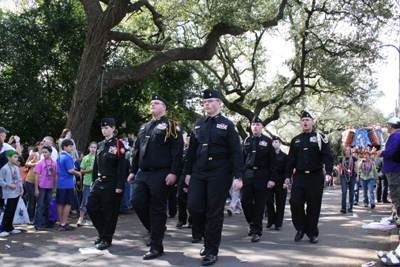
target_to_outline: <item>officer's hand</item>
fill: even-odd
[[[329,183],[332,179],[333,178],[329,175],[326,175],[326,181]]]
[[[186,193],[188,193],[188,188],[183,188],[183,191]]]
[[[122,193],[123,190],[121,189],[116,189],[115,192],[118,193]]]
[[[290,178],[286,178],[285,180],[285,184],[288,185],[290,184]]]
[[[166,181],[166,185],[168,186],[170,185],[174,185],[174,184],[176,180],[176,175],[174,174],[168,174],[165,180]]]
[[[236,191],[240,190],[243,186],[243,184],[242,180],[236,179],[234,179],[232,186],[233,190]]]
[[[275,182],[271,181],[269,181],[267,187],[268,188],[273,188],[275,186]]]
[[[188,186],[191,178],[191,175],[186,175],[185,182]]]
[[[135,174],[131,173],[130,173],[127,179],[127,182],[130,182],[128,183],[133,184],[134,178],[135,178]]]

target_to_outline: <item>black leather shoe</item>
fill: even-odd
[[[97,237],[94,243],[95,246],[101,243],[101,241],[100,237]]]
[[[230,216],[232,216],[232,212],[229,208],[227,211],[227,214]]]
[[[210,254],[208,255],[207,255],[203,258],[202,265],[205,266],[209,266],[215,264],[215,263],[218,259],[218,257],[214,255]]]
[[[101,241],[100,243],[95,246],[98,250],[103,250],[109,248],[111,245],[112,244],[106,241]]]
[[[176,226],[177,227],[179,228],[183,226],[185,224],[183,222],[179,221]]]
[[[275,230],[281,230],[282,227],[280,226],[275,226]]]
[[[202,239],[201,238],[199,239],[194,238],[190,241],[193,243],[199,243]]]
[[[152,245],[152,241],[151,237],[150,237],[147,242],[146,245],[148,247],[150,247]]]
[[[375,205],[373,204],[371,204],[371,209],[374,209],[375,207]]]
[[[346,210],[345,209],[341,209],[340,212],[344,214],[346,213]]]
[[[158,250],[153,249],[149,249],[151,250],[144,255],[143,256],[143,260],[149,260],[162,256],[164,254],[163,250],[158,251]]]
[[[310,239],[310,243],[314,244],[318,243],[318,237],[314,236],[313,235]]]
[[[251,242],[258,242],[260,240],[260,236],[257,234],[253,234],[251,240]]]
[[[205,250],[205,246],[204,245],[200,251],[200,256],[202,257],[206,256]]]
[[[266,228],[271,228],[273,224],[274,223],[267,223]]]
[[[304,232],[301,230],[297,232],[294,240],[296,242],[300,241],[304,236]]]
[[[248,236],[252,236],[253,234],[250,228],[248,230],[248,234],[247,232]]]

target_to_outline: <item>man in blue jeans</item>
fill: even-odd
[[[399,216],[400,212],[400,163],[394,163],[391,157],[396,148],[400,143],[400,119],[393,117],[387,123],[388,131],[390,135],[385,145],[385,149],[378,151],[378,156],[383,157],[383,172],[386,174],[389,185],[389,190],[391,199],[393,204],[392,208],[391,221],[400,227],[400,220]]]

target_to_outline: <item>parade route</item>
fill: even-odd
[[[354,207],[354,213],[340,214],[341,191],[340,186],[324,190],[319,227],[320,232],[318,244],[311,244],[306,235],[301,242],[293,242],[296,231],[291,223],[289,202],[286,203],[285,217],[282,229],[278,231],[273,228],[265,229],[266,217],[264,221],[264,230],[259,243],[251,243],[247,233],[248,226],[243,215],[225,216],[222,240],[219,253],[219,259],[215,266],[322,266],[361,266],[367,263],[371,266],[382,266],[375,252],[380,251],[387,252],[396,248],[398,242],[397,229],[387,231],[362,229],[363,220],[373,220],[378,223],[384,215],[389,215],[391,204],[376,204],[376,209],[365,208],[362,203],[362,190],[360,190],[360,205]],[[87,226],[77,228],[73,231],[57,232],[58,227],[53,229],[35,230],[32,225],[19,225],[15,227],[23,232],[17,235],[11,235],[5,238],[0,238],[0,267],[19,266],[112,266],[201,266],[201,258],[199,252],[203,243],[191,244],[191,231],[186,227],[176,229],[177,218],[167,220],[167,229],[164,241],[164,255],[158,259],[147,261],[142,261],[142,255],[149,250],[145,245],[148,234],[133,211],[130,215],[120,215],[112,246],[108,249],[97,253],[85,254],[78,252],[80,248],[92,247],[97,235],[93,227]],[[74,214],[68,221],[74,227],[78,217]],[[373,265],[372,261],[378,262]]]

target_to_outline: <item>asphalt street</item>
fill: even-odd
[[[398,244],[398,229],[386,231],[361,229],[366,220],[380,221],[382,217],[390,213],[390,204],[377,204],[375,209],[365,208],[362,204],[362,191],[360,195],[361,205],[354,207],[354,213],[340,214],[341,191],[339,187],[324,190],[323,202],[319,224],[320,234],[318,244],[311,244],[306,236],[299,242],[293,242],[296,231],[291,222],[290,207],[287,201],[284,224],[280,231],[265,228],[261,240],[257,243],[252,243],[247,235],[248,226],[243,215],[225,216],[222,241],[220,246],[219,259],[215,266],[230,266],[361,266],[365,264],[372,266],[382,266],[376,255],[376,251],[382,251],[387,252],[396,248]],[[143,261],[141,256],[149,250],[145,245],[148,234],[133,211],[130,215],[120,215],[112,246],[107,250],[86,254],[82,253],[78,249],[92,247],[97,234],[92,226],[77,227],[74,231],[58,232],[57,228],[41,230],[35,230],[32,225],[19,225],[15,227],[23,232],[0,239],[0,266],[135,266],[201,266],[201,258],[199,254],[202,244],[191,244],[191,231],[186,227],[176,229],[177,218],[168,218],[164,244],[165,254],[160,258],[149,261]],[[73,227],[78,218],[75,214],[68,220]],[[265,217],[264,227],[267,221]]]

